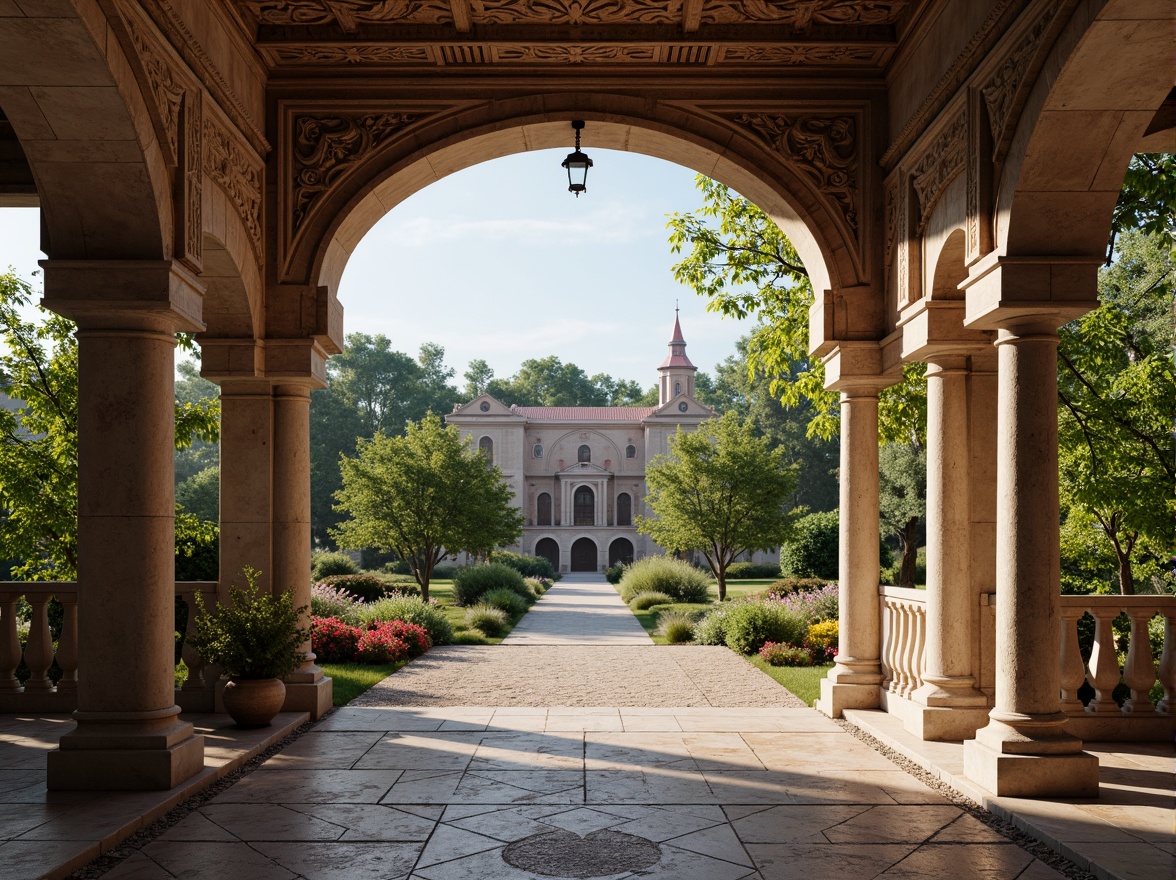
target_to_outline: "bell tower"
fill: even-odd
[[[695,374],[697,370],[685,353],[686,343],[683,337],[676,307],[673,335],[669,345],[669,355],[659,367],[659,407],[683,394],[693,397]]]

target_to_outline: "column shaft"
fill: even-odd
[[[273,582],[272,530],[273,516],[273,396],[269,382],[226,380],[221,383],[220,520],[220,582],[222,599],[226,598],[228,584],[243,586],[242,568],[248,565],[262,572],[259,581],[263,589],[270,589]]]
[[[840,500],[839,533],[839,652],[836,665],[823,683],[819,709],[837,718],[844,708],[872,708],[879,704],[879,685],[882,679],[880,661],[879,562],[878,401],[876,388],[856,389],[841,393]]]
[[[60,749],[48,755],[48,784],[51,789],[169,789],[203,769],[203,737],[194,737],[192,725],[180,721],[174,686],[174,335],[163,328],[86,330],[79,330],[78,573],[80,609],[77,729],[61,739]]]

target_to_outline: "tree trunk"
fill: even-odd
[[[719,602],[725,601],[726,596],[725,567],[719,569],[717,572],[717,585]]]
[[[917,556],[917,531],[918,517],[910,517],[899,534],[902,556],[898,582],[899,587],[913,588],[915,576]]]
[[[1129,553],[1124,553],[1116,547],[1116,554],[1119,566],[1119,585],[1121,595],[1134,595],[1134,587],[1132,567]]]

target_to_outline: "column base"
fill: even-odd
[[[282,712],[299,711],[309,712],[312,720],[319,719],[333,707],[333,680],[328,677],[322,677],[314,682],[286,682],[286,696]]]
[[[826,678],[820,681],[821,696],[815,704],[815,708],[832,718],[840,718],[844,709],[871,709],[880,707],[880,686],[876,684],[857,684],[832,682]]]
[[[52,790],[170,790],[204,770],[204,736],[195,735],[167,748],[135,749],[76,749],[60,748],[47,754],[47,789]]]
[[[972,739],[978,730],[984,727],[989,721],[989,711],[988,707],[946,707],[926,706],[914,701],[904,720],[904,727],[911,733],[926,741],[946,742],[953,741],[957,742]]]
[[[1081,751],[1067,754],[1005,754],[975,739],[964,742],[964,776],[998,796],[1017,797],[1072,797],[1097,798],[1099,793],[1099,763],[1096,757]]]

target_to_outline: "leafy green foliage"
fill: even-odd
[[[354,618],[346,618],[347,622],[365,626],[372,623],[393,621],[398,620],[418,625],[425,629],[434,645],[443,645],[452,643],[454,634],[453,627],[443,610],[436,605],[414,596],[392,595],[371,603],[364,604],[355,609]]]
[[[359,574],[359,567],[348,554],[341,552],[320,551],[312,553],[311,562],[311,574],[312,582],[318,582],[329,576]]]
[[[731,413],[702,423],[695,432],[685,433],[679,428],[669,445],[669,455],[657,456],[647,468],[648,504],[655,518],[636,517],[637,528],[662,546],[675,551],[700,550],[718,582],[719,600],[725,599],[727,568],[742,554],[776,548],[786,536],[792,521],[792,497],[797,478],[796,468],[785,464],[782,449],[771,450],[766,439],[757,437],[751,424]]]
[[[628,602],[639,593],[660,592],[679,602],[708,602],[709,580],[703,572],[686,562],[665,556],[650,556],[639,559],[624,569],[624,573],[619,584],[622,600]]]
[[[571,363],[565,363],[553,355],[544,358],[524,360],[516,374],[508,379],[494,379],[492,370],[482,361],[471,362],[470,369],[466,374],[467,391],[475,391],[479,386],[486,393],[509,405],[530,406],[631,406],[640,405],[646,392],[637,382],[615,378],[603,373],[589,377],[582,369]]]
[[[747,342],[749,370],[770,377],[772,393],[778,395],[785,406],[795,407],[804,399],[811,405],[808,436],[829,439],[837,434],[839,422],[838,394],[824,388],[824,367],[809,358],[809,309],[815,300],[808,274],[791,242],[763,211],[722,184],[699,174],[695,181],[704,201],[698,212],[672,215],[669,221],[671,251],[685,256],[673,268],[675,278],[709,300],[707,310],[742,319],[755,315],[761,321]],[[919,397],[917,389],[898,388],[880,398],[880,423],[895,423],[897,433],[918,433],[917,425],[907,427],[903,410]],[[914,372],[904,371],[903,385],[919,382]]]
[[[1113,213],[1111,233],[1107,251],[1107,264],[1111,263],[1117,244],[1117,235],[1132,229],[1162,239],[1169,250],[1176,244],[1176,154],[1136,154],[1128,167],[1122,188]]]
[[[359,440],[356,458],[341,458],[343,486],[336,494],[337,508],[350,516],[333,533],[341,546],[352,548],[373,547],[393,551],[408,562],[426,600],[433,568],[447,553],[487,554],[499,545],[514,543],[521,534],[523,518],[511,503],[513,495],[496,466],[487,467],[486,461],[461,438],[455,426],[444,427],[439,417],[430,413],[419,423],[410,423],[404,437],[389,437],[379,432],[369,440]]]
[[[778,563],[765,563],[737,562],[729,566],[727,572],[727,578],[732,580],[745,579],[754,579],[777,578],[780,574],[780,567]]]
[[[345,590],[365,602],[375,602],[392,592],[404,592],[393,585],[388,579],[374,573],[355,573],[357,574],[326,575],[316,581],[329,587]],[[414,592],[417,588],[415,583],[411,585]]]
[[[176,502],[186,511],[205,521],[219,522],[219,466],[214,466],[203,469],[176,485]]]
[[[610,584],[616,585],[620,583],[624,572],[624,566],[619,563],[608,568],[605,573],[606,579]]]
[[[502,610],[512,617],[520,616],[526,612],[530,604],[530,598],[525,598],[515,591],[508,588],[497,588],[485,592],[480,596],[480,601],[498,608]]]
[[[678,610],[667,609],[658,615],[657,634],[661,636],[670,644],[680,644],[692,641],[694,637],[695,622],[694,618],[689,612]]]
[[[215,581],[219,579],[219,524],[215,521],[202,520],[193,514],[184,512],[177,504],[175,523],[175,545],[176,549],[175,576],[176,581]]]
[[[631,609],[635,611],[641,611],[646,610],[656,605],[669,604],[674,604],[674,598],[664,593],[655,591],[639,592],[631,598],[628,603]]]
[[[1071,540],[1086,527],[1096,523],[1116,557],[1120,593],[1134,593],[1133,564],[1163,558],[1175,537],[1173,515],[1176,510],[1171,488],[1176,481],[1170,434],[1176,414],[1176,373],[1166,347],[1171,337],[1170,323],[1161,333],[1155,315],[1171,308],[1173,284],[1172,257],[1158,238],[1129,233],[1123,236],[1124,251],[1117,264],[1103,271],[1100,285],[1101,307],[1060,329],[1058,392],[1059,396],[1059,462],[1061,498]]]
[[[505,564],[513,568],[525,577],[540,577],[552,580],[558,576],[549,559],[506,551],[497,550],[490,554],[490,562]]]
[[[486,637],[495,638],[501,635],[510,625],[510,617],[506,611],[490,603],[480,602],[470,606],[466,613],[465,620],[467,627],[479,630]]]
[[[740,602],[731,604],[729,612],[724,615],[722,624],[727,647],[744,655],[757,653],[767,640],[779,643],[800,643],[807,630],[807,622],[803,616],[782,603],[769,601],[765,602]]]
[[[14,409],[0,408],[0,541],[6,557],[16,561],[11,574],[25,580],[75,580],[77,557],[77,478],[78,350],[72,321],[38,308],[43,318],[36,323],[24,320],[20,312],[32,304],[32,290],[26,282],[12,274],[1,274],[0,285],[0,392],[9,397]],[[175,414],[176,448],[184,448],[196,437],[215,441],[219,430],[219,403],[212,399],[177,402]]]
[[[898,540],[902,556],[897,586],[910,588],[914,587],[919,534],[918,523],[926,517],[927,468],[925,452],[922,448],[899,442],[885,445],[879,450],[879,508],[882,530]]]
[[[454,595],[456,604],[466,606],[473,604],[482,598],[483,594],[493,590],[503,589],[513,592],[521,597],[529,597],[530,593],[522,575],[515,569],[503,563],[491,563],[467,567],[459,571],[454,579]]]
[[[198,617],[196,621],[197,632],[189,637],[206,662],[217,665],[229,676],[246,679],[280,678],[296,670],[303,658],[301,647],[310,637],[310,629],[299,625],[301,616],[309,606],[296,607],[290,591],[274,594],[260,592],[256,584],[260,572],[248,566],[243,571],[246,588],[229,587],[229,604],[220,604],[211,609],[206,609],[201,593],[196,594]]]
[[[781,547],[781,572],[787,576],[798,578],[819,578],[823,580],[836,580],[838,576],[839,516],[837,510],[806,515],[797,520],[790,536]]]

